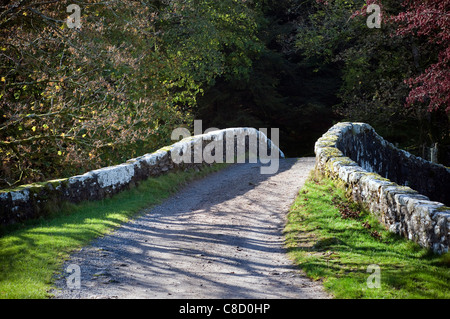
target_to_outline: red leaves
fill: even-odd
[[[406,101],[407,106],[412,106],[417,101],[428,103],[428,111],[430,112],[435,111],[442,107],[445,108],[446,113],[450,112],[450,72],[448,68],[448,64],[449,58],[446,56],[445,61],[441,57],[439,62],[430,66],[420,75],[418,77],[409,79],[405,81],[410,87],[412,89],[409,94]],[[444,52],[440,52],[447,54],[450,52],[450,47]]]
[[[378,240],[381,240],[382,238],[381,234],[377,231],[375,230],[371,232],[370,231],[370,235],[374,238]]]
[[[361,216],[361,211],[352,209],[349,204],[349,203],[342,202],[339,198],[333,197],[332,202],[339,210],[342,219],[353,219],[358,220]],[[362,226],[369,231],[370,235],[374,238],[378,240],[382,240],[382,235],[376,230],[372,230],[371,231],[372,227],[367,221],[362,223]]]
[[[449,23],[449,18],[450,0],[430,0],[426,1],[418,0],[406,0],[403,4],[406,10],[396,16],[392,17],[393,21],[401,23],[397,30],[397,34],[404,35],[414,33],[418,36],[427,36],[429,43],[443,44],[450,40]]]
[[[449,70],[450,58],[450,0],[404,0],[402,4],[404,11],[394,16],[391,16],[383,19],[384,23],[388,23],[396,27],[395,34],[404,37],[412,35],[419,38],[423,38],[429,43],[433,45],[438,55],[438,62],[431,65],[424,70],[422,74],[404,81],[410,86],[411,90],[406,100],[405,107],[412,107],[417,102],[426,103],[429,113],[443,108],[448,114],[450,111],[450,74]],[[383,15],[383,8],[379,0],[368,0],[366,5],[360,10],[353,13],[352,17],[361,15],[365,17],[367,5],[376,4],[381,6]]]
[[[351,17],[352,18],[356,17],[357,16],[368,16],[367,9],[370,5],[377,5],[379,6],[381,10],[380,15],[381,15],[380,18],[383,19],[383,7],[382,2],[381,4],[379,0],[367,0],[367,3],[359,10],[355,11]]]
[[[353,210],[348,203],[344,203],[339,201],[339,199],[335,198],[333,198],[332,202],[338,208],[341,215],[341,218],[346,219],[358,219],[360,216],[361,212],[359,211]]]
[[[438,62],[430,66],[419,76],[406,80],[406,83],[410,85],[411,89],[406,101],[406,106],[410,107],[416,102],[422,102],[427,104],[429,112],[435,111],[441,108],[445,109],[446,113],[450,112],[450,74],[449,70],[450,58],[450,0],[406,0],[402,3],[406,11],[392,17],[392,21],[399,23],[397,30],[397,34],[402,36],[413,35],[424,38],[431,44],[433,44],[439,52]]]

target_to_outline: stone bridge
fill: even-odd
[[[448,251],[450,240],[450,208],[444,205],[450,205],[450,169],[441,165],[435,164],[413,155],[403,150],[398,149],[378,135],[370,125],[363,123],[340,123],[334,126],[317,141],[315,146],[316,160],[316,168],[332,178],[342,180],[351,192],[353,199],[366,205],[388,229],[418,243],[422,246],[431,249],[437,253],[443,253]]]
[[[48,208],[64,201],[73,203],[77,203],[88,200],[100,200],[135,186],[139,182],[150,177],[155,177],[170,171],[184,170],[214,163],[229,163],[249,161],[255,163],[259,160],[266,164],[285,156],[275,144],[261,131],[251,128],[229,128],[191,137],[187,137],[172,145],[163,148],[153,153],[129,160],[125,163],[88,172],[78,176],[29,185],[24,185],[12,190],[0,191],[0,225],[6,225],[48,215]],[[262,172],[269,167],[262,167]]]
[[[396,148],[378,135],[369,125],[362,123],[339,123],[333,127],[317,141],[315,148],[316,158],[316,169],[333,178],[342,180],[351,192],[354,200],[364,203],[388,229],[404,236],[437,253],[447,252],[450,240],[450,208],[444,205],[449,205],[450,195],[448,188],[450,184],[450,170],[444,166],[431,163]],[[214,162],[246,161],[269,163],[285,156],[276,145],[278,141],[268,139],[264,132],[251,128],[230,128],[188,138],[152,153],[130,160],[123,164],[92,171],[82,175],[33,185],[25,185],[17,189],[0,192],[0,224],[6,225],[46,215],[48,204],[66,201],[76,203],[87,200],[97,200],[107,197],[134,186],[141,181],[170,171],[183,170],[204,165],[210,165]]]

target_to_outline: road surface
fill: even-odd
[[[190,184],[158,206],[151,208],[138,218],[126,224],[111,234],[96,240],[89,246],[73,254],[63,267],[72,264],[79,265],[81,273],[81,289],[68,289],[65,277],[58,280],[55,298],[108,298],[131,299],[141,298],[164,299],[202,299],[247,298],[258,299],[269,298],[276,299],[329,298],[319,283],[308,280],[286,255],[283,232],[288,211],[296,196],[314,166],[314,158],[281,159],[278,173],[271,175],[260,175],[260,164],[235,164]]]

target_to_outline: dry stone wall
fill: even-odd
[[[156,177],[169,171],[184,170],[205,165],[211,165],[210,161],[206,163],[202,158],[194,157],[199,148],[201,152],[214,141],[218,147],[211,150],[212,155],[218,150],[223,153],[223,162],[226,162],[226,152],[231,149],[236,155],[238,150],[247,152],[260,152],[259,146],[265,144],[265,148],[283,157],[283,153],[271,141],[265,134],[253,128],[230,128],[224,130],[220,130],[201,135],[186,138],[170,146],[161,149],[153,153],[129,160],[125,163],[88,172],[82,175],[43,183],[23,186],[13,190],[0,192],[0,224],[5,225],[45,216],[48,212],[50,206],[64,202],[77,203],[88,200],[99,200],[113,195],[119,192],[134,186],[138,183],[150,177]],[[184,162],[174,161],[173,158],[189,151],[192,157]],[[259,154],[254,154],[255,159]]]
[[[370,125],[363,123],[340,123],[334,126],[317,141],[315,146],[316,160],[316,168],[327,175],[343,181],[351,192],[353,199],[366,205],[388,229],[440,254],[448,251],[450,242],[450,208],[444,205],[449,203],[450,170],[444,166],[431,163],[402,150],[398,149],[378,135]]]

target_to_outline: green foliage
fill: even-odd
[[[405,80],[418,73],[438,57],[436,50],[422,40],[409,36],[396,35],[396,24],[388,22],[389,16],[397,14],[403,9],[399,1],[382,1],[383,20],[380,29],[369,29],[366,24],[367,16],[355,14],[367,3],[362,0],[345,1],[341,0],[325,1],[317,1],[310,0],[308,15],[303,16],[298,29],[296,46],[305,58],[304,63],[308,63],[318,70],[331,67],[339,71],[341,83],[338,95],[341,101],[335,105],[335,111],[345,120],[366,122],[374,126],[377,131],[393,142],[399,142],[401,146],[411,150],[437,142],[444,143],[449,131],[448,117],[441,114],[428,114],[425,107],[405,108],[405,101],[410,89]]]
[[[300,64],[299,55],[296,51],[294,34],[297,28],[297,20],[304,10],[303,4],[294,0],[266,1],[261,9],[262,14],[258,21],[258,37],[263,45],[246,77],[222,76],[215,81],[215,85],[208,89],[198,100],[198,108],[195,113],[197,117],[202,119],[206,126],[219,128],[239,126],[250,126],[258,128],[280,128],[280,146],[288,156],[298,156],[311,155],[314,143],[332,123],[334,117],[330,106],[337,103],[336,93],[338,86],[336,81],[337,77],[334,70],[330,68],[325,68],[316,73],[309,63]]]
[[[197,97],[220,76],[247,78],[254,59],[262,48],[256,35],[258,27],[256,20],[259,15],[258,4],[233,0],[221,1],[202,0],[188,1],[88,1],[81,4],[81,29],[69,29],[66,24],[66,8],[70,1],[56,1],[30,0],[25,2],[11,3],[2,7],[0,25],[2,75],[0,83],[0,158],[0,187],[12,187],[16,185],[79,174],[92,169],[119,163],[130,158],[147,153],[170,143],[170,134],[175,127],[191,124]]]
[[[445,141],[448,136],[448,119],[440,114],[428,114],[425,108],[404,109],[403,105],[409,89],[404,80],[413,76],[437,60],[437,54],[431,44],[413,37],[392,36],[395,30],[392,25],[383,23],[381,29],[367,29],[364,16],[351,16],[365,4],[363,0],[302,1],[294,0],[265,0],[243,1],[238,0],[112,1],[105,2],[90,0],[81,4],[82,29],[69,29],[65,23],[68,1],[27,0],[20,2],[13,1],[1,7],[0,14],[0,189],[83,173],[88,170],[119,163],[169,144],[171,131],[178,126],[191,126],[195,117],[204,121],[204,127],[254,126],[280,128],[281,147],[288,156],[312,155],[314,142],[337,120],[367,121],[383,136],[409,150],[422,150],[422,145]],[[390,14],[397,14],[401,7],[397,0],[383,1],[383,10]]]
[[[233,78],[247,77],[254,58],[262,48],[256,35],[257,29],[256,17],[258,13],[243,2],[234,0],[214,1],[209,0],[199,1],[183,1],[183,5],[177,2],[171,2],[159,16],[156,22],[162,33],[160,47],[164,49],[168,60],[178,67],[163,82],[170,88],[183,88],[187,91],[176,94],[175,100],[179,103],[193,103],[198,93],[202,93],[204,88],[214,83],[216,77],[221,76]]]

